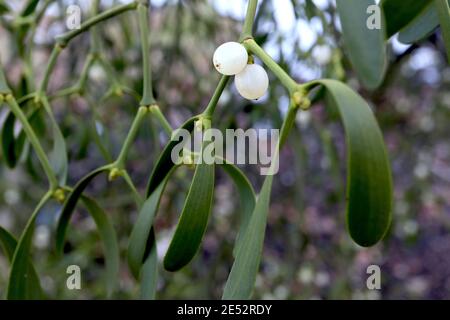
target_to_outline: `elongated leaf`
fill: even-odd
[[[268,213],[269,209],[270,197],[273,179],[273,175],[268,175],[265,180],[254,209],[247,228],[243,236],[239,249],[236,253],[236,258],[225,286],[222,299],[226,300],[233,299],[250,299],[258,271],[262,254]]]
[[[24,17],[28,16],[34,13],[40,0],[28,0],[26,4],[22,11],[21,16]]]
[[[39,278],[33,265],[30,260],[28,268],[29,268],[28,273],[31,277],[27,283],[27,292],[26,299],[41,299],[43,296],[42,290],[41,290]],[[14,254],[17,244],[17,240],[6,230],[0,226],[0,247],[3,247],[6,256],[9,261],[12,262]]]
[[[53,147],[51,152],[49,156],[49,160],[51,165],[59,180],[60,185],[63,186],[66,184],[68,169],[68,162],[67,149],[64,137],[58,124],[54,116],[47,98],[43,97],[42,101],[45,109],[49,117],[52,126],[53,138]]]
[[[255,207],[256,199],[255,193],[253,188],[251,184],[247,178],[244,174],[239,168],[232,164],[227,162],[223,159],[222,164],[220,166],[232,179],[237,189],[240,199],[241,208],[242,212],[239,232],[237,236],[233,253],[235,257],[239,249],[242,245],[243,240],[243,236],[249,224],[251,216]]]
[[[15,149],[15,135],[14,137],[15,117],[11,111],[6,118],[4,122],[1,134],[2,146],[2,151],[5,162],[9,168],[14,168],[16,165],[18,160],[16,156]]]
[[[203,160],[201,164],[197,164],[193,179],[174,235],[170,244],[164,260],[164,266],[167,271],[176,271],[180,269],[190,262],[197,252],[205,232],[211,210],[214,190],[214,164],[206,164]]]
[[[97,169],[91,172],[81,179],[74,188],[73,190],[66,200],[62,209],[61,214],[58,220],[56,231],[56,250],[58,253],[62,253],[64,247],[65,237],[67,229],[70,219],[79,199],[82,195],[85,189],[90,183],[94,178],[110,169],[109,165],[102,167]]]
[[[34,233],[35,221],[37,216],[42,208],[51,197],[52,193],[48,192],[41,200],[29,219],[25,228],[19,240],[12,260],[7,292],[7,298],[12,300],[21,299],[27,299],[30,295],[28,289],[30,285],[29,282],[32,277],[29,266],[30,252],[32,238]],[[40,284],[35,282],[36,287],[40,289]]]
[[[365,87],[369,89],[375,89],[380,85],[384,78],[387,62],[386,54],[385,31],[383,26],[381,29],[369,29],[367,25],[367,9],[375,4],[375,0],[337,0],[336,3],[342,26],[344,42],[350,59],[355,70]]]
[[[157,260],[157,254],[156,241],[152,240],[152,246],[150,251],[142,267],[142,272],[141,289],[140,298],[144,300],[153,300],[156,298],[157,282],[158,271],[157,266],[158,261]],[[154,238],[154,232],[153,234],[152,238]]]
[[[400,0],[402,1],[394,0],[382,0],[381,3],[382,8],[386,21],[386,34],[387,38],[389,38],[397,33],[413,21],[416,17],[420,15],[423,10],[433,1],[431,0]]]
[[[390,166],[382,135],[375,118],[368,104],[357,94],[343,83],[333,80],[319,80],[312,83],[322,85],[326,88],[329,99],[338,109],[346,132],[347,154],[347,224],[351,236],[357,244],[365,247],[372,246],[382,239],[387,231],[391,221],[392,199],[392,179]]]
[[[146,249],[148,244],[152,245],[154,241],[149,241],[149,237],[150,237],[154,219],[158,210],[160,199],[166,184],[167,178],[151,193],[149,198],[144,203],[141,209],[137,220],[130,236],[128,251],[128,263],[133,276],[138,280],[141,267],[145,259]]]
[[[430,35],[439,25],[439,19],[437,11],[433,3],[430,3],[419,15],[404,28],[400,32],[398,38],[400,42],[407,44],[417,43]]]
[[[178,145],[179,141],[171,139],[165,147],[155,165],[149,180],[146,193],[147,197],[156,189],[165,178],[175,165],[171,158],[171,154],[174,147]],[[199,118],[195,116],[186,121],[178,130],[183,129],[187,130],[190,132],[193,130],[195,121]],[[177,131],[172,134],[175,136]]]
[[[450,61],[450,6],[448,1],[446,0],[434,0],[434,2],[436,9],[438,13],[441,30],[442,35],[444,44],[446,49],[447,55],[448,60]]]
[[[105,253],[106,273],[106,286],[108,295],[110,298],[118,284],[120,259],[119,254],[119,248],[116,233],[110,220],[102,208],[98,205],[96,201],[86,196],[82,196],[82,200],[88,211],[94,220],[102,240]]]

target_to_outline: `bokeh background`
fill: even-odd
[[[275,181],[262,263],[254,297],[260,299],[449,299],[450,294],[450,72],[438,31],[418,45],[406,46],[392,39],[389,48],[389,67],[385,83],[375,93],[364,90],[356,78],[343,47],[334,1],[322,0],[261,0],[255,26],[256,40],[300,83],[323,76],[343,80],[369,100],[379,121],[388,147],[394,175],[395,201],[392,227],[384,242],[371,249],[363,249],[354,244],[345,231],[345,143],[342,128],[336,115],[319,103],[309,111],[299,113],[295,127],[281,157],[281,169]],[[219,44],[238,39],[245,13],[246,0],[157,0],[152,2],[151,31],[154,90],[163,112],[175,128],[205,107],[219,79],[211,62],[212,53]],[[118,153],[138,106],[138,101],[133,94],[107,94],[115,84],[125,85],[137,93],[141,92],[142,74],[138,30],[133,13],[127,13],[98,27],[102,54],[111,62],[112,73],[108,74],[97,64],[89,72],[88,88],[84,94],[51,100],[70,152],[69,186],[73,184],[87,172],[106,163]],[[49,297],[75,299],[103,298],[105,290],[102,278],[104,267],[103,251],[93,221],[81,208],[77,210],[68,233],[68,245],[63,259],[56,259],[53,252],[53,227],[60,207],[54,204],[45,207],[39,215],[33,245],[33,257],[43,286]],[[157,298],[219,298],[232,262],[232,249],[237,229],[239,198],[231,182],[222,172],[218,172],[213,214],[200,252],[189,266],[174,274],[161,271]],[[18,236],[46,187],[45,179],[33,152],[27,152],[15,170],[8,169],[0,159],[0,225]],[[249,102],[240,98],[231,82],[220,101],[213,125],[219,128],[279,128],[290,99],[281,85],[271,74],[270,92],[258,102]],[[99,201],[111,217],[118,233],[122,253],[120,288],[114,298],[137,298],[138,287],[128,271],[125,252],[129,234],[138,213],[132,195],[121,180],[111,183],[99,177],[87,192]],[[82,20],[89,18],[90,0],[52,1],[35,33],[32,57],[36,80],[40,79],[56,35],[66,32],[65,13],[69,4],[79,5],[83,11]],[[143,194],[154,161],[168,139],[156,123],[148,120],[140,132],[127,164],[133,179]],[[192,170],[177,170],[164,195],[156,224],[159,253],[162,257],[169,243],[189,185]],[[76,83],[90,47],[89,33],[75,40],[61,56],[50,83],[52,93]],[[24,79],[24,68],[17,54],[17,38],[0,25],[0,57],[10,83],[18,96],[31,89]],[[65,285],[65,267],[77,263],[82,269],[82,291],[68,291]],[[380,265],[382,273],[382,289],[373,291],[366,289],[366,268],[372,264]],[[9,269],[5,257],[0,252],[0,295],[4,295]],[[256,190],[261,187],[262,179],[256,166],[243,166]],[[34,123],[42,141],[50,143],[51,135],[45,125],[45,116]],[[127,1],[105,1],[101,2],[102,9]],[[7,4],[19,11],[24,1],[14,0]],[[0,122],[3,126],[6,110],[0,108]],[[0,20],[7,21],[12,17],[3,15]]]

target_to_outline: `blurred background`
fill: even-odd
[[[336,114],[319,104],[307,112],[300,112],[290,139],[281,156],[280,171],[275,180],[263,257],[254,296],[258,299],[450,299],[450,73],[438,31],[418,45],[404,46],[394,39],[389,46],[389,67],[385,83],[375,92],[364,91],[356,78],[343,47],[334,1],[322,0],[260,0],[255,26],[255,38],[297,81],[302,82],[324,77],[343,80],[365,97],[373,108],[386,140],[393,169],[395,192],[394,218],[391,229],[384,242],[370,249],[360,248],[351,241],[345,230],[345,144],[343,131]],[[51,103],[65,136],[69,150],[69,185],[74,185],[82,176],[117,156],[138,106],[142,80],[141,58],[137,22],[132,12],[105,22],[98,29],[100,50],[111,68],[96,63],[89,72],[87,88],[83,94],[51,99]],[[220,79],[211,62],[214,50],[221,43],[238,39],[246,9],[246,0],[152,0],[151,25],[152,59],[154,90],[163,112],[174,128],[204,109]],[[64,259],[56,259],[53,252],[53,228],[60,206],[53,204],[45,207],[39,215],[33,245],[33,258],[47,296],[59,299],[87,299],[104,297],[104,263],[102,247],[92,219],[79,207],[72,220]],[[213,212],[201,250],[189,266],[174,274],[161,270],[158,299],[183,298],[196,299],[219,298],[232,263],[232,249],[238,226],[239,198],[229,178],[218,170]],[[18,98],[31,91],[41,77],[56,35],[66,32],[65,15],[68,4],[76,4],[82,8],[82,22],[90,16],[90,0],[51,1],[32,39],[23,39],[4,28],[12,18],[10,13],[3,14],[0,29],[0,57],[8,79]],[[16,168],[11,170],[0,159],[0,225],[18,237],[35,205],[46,190],[46,180],[33,152],[25,152]],[[286,91],[271,74],[270,92],[257,103],[241,99],[231,81],[220,101],[213,125],[218,128],[279,128],[289,102]],[[136,298],[139,290],[126,265],[126,250],[129,234],[138,214],[133,197],[122,180],[108,183],[106,177],[99,177],[88,189],[89,195],[95,197],[111,216],[119,237],[122,257],[120,287],[114,298]],[[127,165],[136,184],[143,193],[154,162],[168,139],[157,123],[148,120],[140,131]],[[163,256],[170,240],[190,182],[192,170],[180,169],[171,180],[164,194],[156,223],[159,256]],[[51,79],[49,91],[53,94],[77,82],[90,48],[90,34],[86,33],[74,40],[61,55]],[[65,267],[77,263],[82,269],[82,291],[67,291]],[[31,81],[21,61],[18,46],[21,41],[32,41],[34,46],[31,56],[34,73]],[[371,291],[366,288],[366,268],[373,264],[380,265],[382,274],[382,289]],[[50,145],[51,137],[44,114],[38,115],[32,123],[45,147]],[[0,296],[5,292],[9,269],[7,259],[0,252]],[[260,189],[263,180],[256,166],[243,166],[256,191]],[[101,0],[101,10],[126,1]],[[23,1],[15,0],[7,4],[17,12],[23,7]],[[4,123],[7,111],[4,106],[0,111],[0,124]],[[116,91],[124,86],[129,89]]]

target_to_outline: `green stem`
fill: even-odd
[[[125,169],[122,173],[122,176],[125,181],[129,187],[132,192],[136,203],[139,209],[142,206],[143,202],[143,200],[133,182],[131,178],[126,170]]]
[[[248,38],[252,38],[252,32],[258,1],[259,0],[249,0],[246,15],[242,32],[240,37],[240,41],[242,41]]]
[[[50,184],[50,188],[53,190],[58,187],[58,182],[56,177],[52,169],[49,161],[33,129],[29,123],[27,118],[20,108],[13,96],[9,93],[6,97],[6,100],[12,111],[17,118],[21,123],[24,130],[30,142],[34,149],[41,164],[48,179]]]
[[[140,103],[143,106],[149,106],[155,103],[155,100],[153,94],[151,72],[150,52],[149,35],[148,18],[149,10],[149,6],[139,3],[137,10],[138,14],[140,33],[140,38],[142,50],[143,68],[143,94],[142,99]]]
[[[125,166],[125,162],[130,148],[136,136],[142,122],[145,116],[148,112],[148,108],[144,107],[140,107],[136,116],[129,131],[120,153],[117,159],[114,164],[117,169],[122,170]]]
[[[154,115],[163,128],[169,136],[171,136],[173,131],[173,129],[172,127],[163,114],[160,109],[158,105],[153,105],[149,107],[149,109],[152,115]]]
[[[243,43],[247,50],[259,57],[262,61],[275,75],[288,90],[292,94],[298,90],[298,86],[297,82],[290,77],[286,72],[286,71],[281,68],[264,50],[264,49],[259,46],[254,39],[246,39]]]
[[[133,2],[115,7],[105,11],[89,19],[82,24],[79,29],[75,29],[64,34],[58,37],[57,36],[57,41],[63,46],[67,45],[71,40],[80,34],[85,32],[98,23],[116,16],[128,11],[136,9],[137,3],[133,1]]]
[[[211,118],[214,112],[218,102],[230,78],[229,76],[222,76],[218,85],[208,105],[203,113],[204,117]]]
[[[57,43],[54,47],[50,56],[49,61],[46,68],[43,79],[39,88],[39,92],[44,94],[47,90],[48,85],[50,77],[50,75],[52,72],[56,64],[58,56],[62,50],[62,49],[61,45]]]
[[[445,45],[448,59],[450,60],[450,8],[447,0],[435,0],[435,4],[437,11],[439,15],[439,19],[441,27],[441,30]]]

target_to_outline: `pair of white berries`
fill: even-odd
[[[269,85],[269,81],[267,73],[263,67],[255,64],[248,64],[248,59],[249,59],[247,51],[242,44],[235,42],[227,42],[218,47],[215,52],[213,58],[213,62],[215,67],[219,73],[230,76],[235,74],[235,85],[238,92],[245,98],[251,100],[261,98],[266,92]]]

